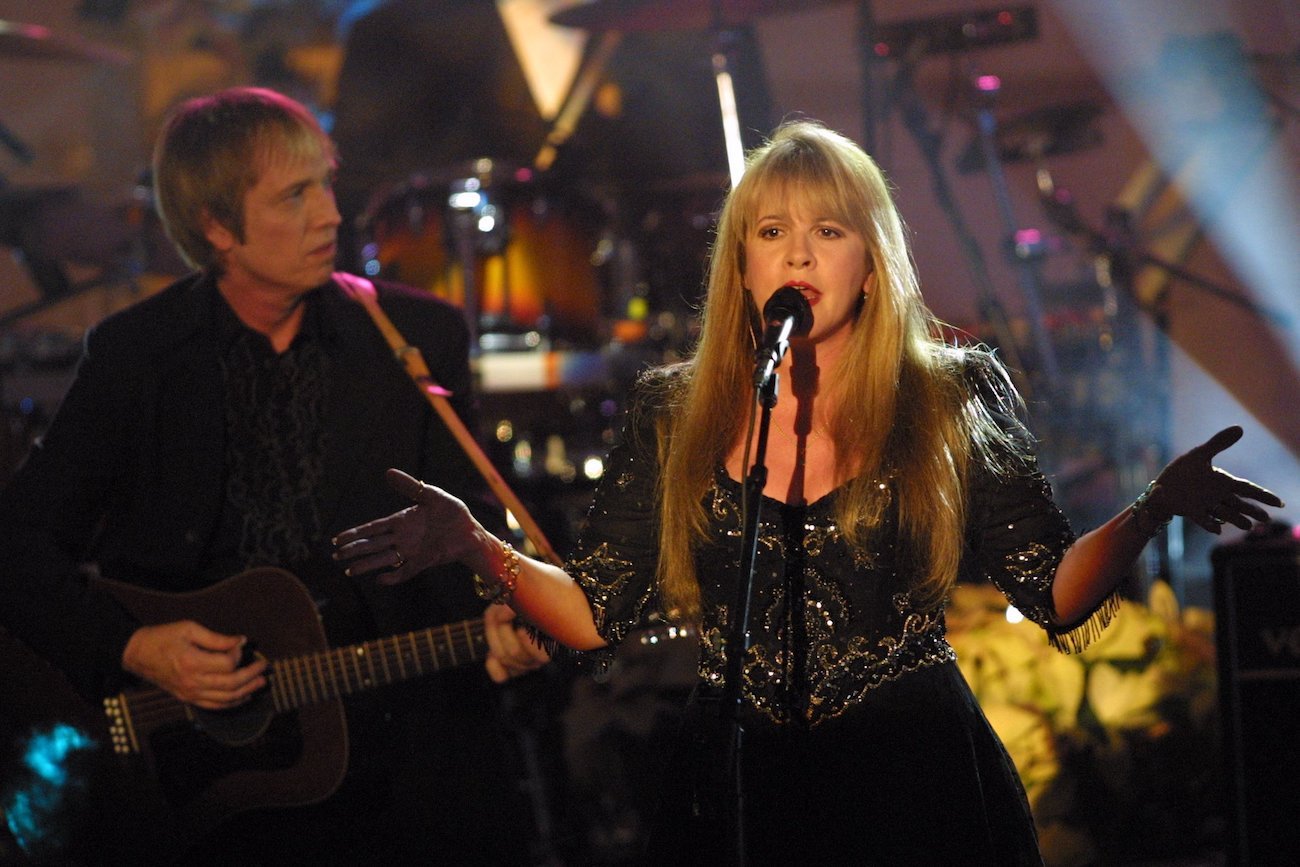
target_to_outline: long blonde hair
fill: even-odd
[[[940,601],[956,579],[964,541],[966,471],[973,450],[996,455],[992,442],[1004,438],[1000,428],[970,395],[964,377],[966,354],[945,344],[939,323],[923,302],[902,223],[881,170],[855,143],[814,121],[786,123],[748,157],[746,172],[724,203],[711,256],[700,338],[692,358],[659,380],[668,410],[660,414],[656,435],[660,467],[661,554],[658,577],[661,604],[691,620],[700,614],[700,591],[692,554],[708,533],[704,499],[716,468],[742,436],[753,396],[750,315],[742,280],[745,239],[750,236],[762,196],[793,194],[863,235],[875,281],[854,324],[850,343],[821,393],[829,399],[828,429],[836,446],[836,484],[846,486],[838,498],[836,519],[853,545],[866,546],[892,500],[896,507],[899,563],[911,573],[914,591],[927,600]]]

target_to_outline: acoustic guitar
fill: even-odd
[[[149,798],[167,812],[172,824],[167,833],[181,843],[196,840],[236,813],[259,808],[304,805],[324,800],[341,784],[348,763],[348,742],[342,697],[482,660],[488,651],[482,619],[446,624],[344,647],[329,648],[314,601],[303,584],[288,571],[267,567],[248,570],[201,591],[177,594],[154,591],[102,579],[95,580],[147,626],[189,618],[221,633],[246,635],[254,652],[268,659],[268,686],[239,708],[211,712],[184,703],[156,687],[133,689],[103,699],[112,749],[133,780],[149,782]]]

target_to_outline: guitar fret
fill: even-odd
[[[330,650],[330,661],[334,667],[338,669],[338,692],[342,695],[346,695],[351,694],[352,690],[351,682],[347,678],[347,660],[342,650]]]
[[[286,658],[281,660],[278,667],[280,684],[285,709],[292,709],[298,705],[296,686],[293,669],[294,663],[293,658]]]
[[[330,690],[330,681],[325,672],[322,662],[322,657],[326,655],[318,653],[312,656],[312,660],[315,666],[315,675],[320,691],[322,701],[333,697],[336,694]]]
[[[293,659],[293,674],[297,706],[301,707],[310,703],[315,699],[311,681],[307,669],[307,661],[300,656]]]
[[[307,703],[313,704],[319,702],[321,698],[319,687],[312,673],[312,660],[310,656],[298,657],[295,668],[305,687]]]
[[[295,659],[295,675],[298,680],[303,696],[302,701],[304,705],[317,703],[320,699],[318,689],[311,672],[311,661],[309,656],[302,656]]]
[[[310,656],[300,656],[295,659],[295,672],[304,694],[303,699],[304,704],[313,704],[320,701],[318,686],[312,674]]]
[[[286,708],[293,708],[301,705],[300,688],[295,669],[295,659],[288,658],[283,661],[282,671],[286,696]]]
[[[433,628],[429,628],[422,631],[422,634],[428,646],[428,657],[434,671],[440,670],[442,661],[436,641]]]
[[[406,636],[411,649],[411,658],[416,668],[418,675],[423,675],[424,671],[420,656],[419,649],[416,640],[416,632],[409,632]]]
[[[399,636],[393,636],[391,640],[393,647],[394,658],[399,671],[399,677],[403,680],[409,679],[403,657],[401,645],[401,640]]]
[[[347,656],[352,665],[352,670],[355,675],[355,681],[354,690],[360,690],[364,685],[364,678],[360,666],[360,660],[355,652],[348,652]]]
[[[452,666],[459,665],[459,661],[456,655],[455,649],[455,645],[450,628],[444,624],[441,630],[447,642]]]
[[[471,660],[477,660],[478,656],[475,649],[473,636],[470,631],[468,621],[464,621],[460,624],[465,634],[469,656]]]
[[[345,695],[348,691],[346,688],[346,680],[343,674],[341,667],[337,665],[338,661],[337,651],[332,650],[324,655],[324,659],[335,696]]]
[[[269,687],[272,699],[273,706],[277,713],[287,709],[283,695],[283,691],[280,673],[283,667],[282,661],[276,661],[269,666],[268,675]]]
[[[337,687],[329,663],[329,658],[327,650],[313,655],[313,660],[315,664],[318,680],[321,685],[322,694],[325,699],[335,698],[338,694]]]
[[[344,675],[345,694],[350,694],[358,689],[360,681],[359,672],[355,667],[355,660],[349,652],[345,649],[341,649],[338,653],[338,660]]]
[[[376,643],[379,656],[380,665],[383,670],[383,683],[392,683],[393,679],[388,664],[387,651],[385,650],[384,639],[380,638]]]
[[[349,695],[357,690],[359,683],[359,678],[354,678],[355,670],[352,664],[351,654],[345,648],[337,650],[335,656],[341,675],[344,695]]]
[[[361,646],[358,652],[366,662],[369,672],[369,676],[365,682],[365,686],[369,688],[377,684],[377,679],[374,660],[377,649],[374,641]]]

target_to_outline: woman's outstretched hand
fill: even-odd
[[[385,475],[386,482],[399,494],[415,504],[393,514],[344,531],[334,538],[335,560],[343,564],[348,575],[377,573],[377,582],[388,585],[400,583],[428,568],[462,560],[474,553],[478,534],[484,532],[464,503],[441,489],[423,483],[398,469],[389,469]]]
[[[1238,441],[1244,433],[1241,427],[1233,426],[1220,431],[1205,442],[1174,459],[1159,473],[1150,497],[1150,506],[1164,516],[1184,516],[1209,532],[1218,535],[1226,522],[1247,531],[1254,521],[1266,521],[1270,516],[1258,503],[1274,507],[1284,507],[1282,500],[1270,491],[1245,479],[1236,477],[1212,465],[1214,457]]]

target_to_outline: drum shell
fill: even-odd
[[[595,199],[571,188],[535,181],[529,172],[493,172],[489,175],[418,176],[379,197],[362,218],[365,268],[370,273],[421,288],[468,310],[463,259],[470,261],[480,331],[538,331],[546,336],[577,343],[597,341],[601,324],[603,209]],[[477,189],[491,205],[493,226],[484,232],[473,215],[457,211],[447,204],[454,193],[463,192],[468,178],[475,178]]]

